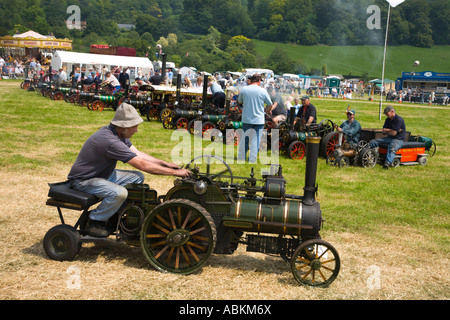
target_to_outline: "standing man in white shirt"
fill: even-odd
[[[238,153],[238,161],[245,161],[247,158],[247,152],[250,150],[248,158],[249,163],[256,163],[258,153],[265,121],[265,104],[271,108],[272,106],[272,101],[266,89],[261,87],[261,75],[255,74],[251,76],[249,85],[242,88],[238,98],[238,103],[243,104],[242,113],[242,121],[244,136],[240,142]]]

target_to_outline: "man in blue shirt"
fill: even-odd
[[[138,125],[143,121],[134,107],[126,103],[122,103],[118,108],[113,119],[109,125],[102,128],[88,138],[81,150],[68,175],[71,188],[94,195],[103,200],[99,206],[90,212],[87,228],[89,235],[97,237],[106,237],[110,234],[106,229],[106,222],[119,210],[126,200],[128,193],[124,186],[131,183],[143,183],[144,179],[143,173],[135,170],[116,170],[117,160],[128,164],[137,169],[151,174],[184,177],[189,176],[189,170],[181,169],[178,165],[155,158],[137,149],[130,141],[133,134],[137,132]]]
[[[382,133],[388,136],[370,141],[369,145],[372,148],[380,146],[387,148],[387,153],[385,162],[383,166],[384,169],[388,169],[394,159],[397,150],[403,146],[405,137],[406,127],[403,118],[397,115],[393,107],[389,105],[384,109],[384,113],[387,117],[383,126]]]
[[[358,144],[360,135],[361,126],[357,120],[355,118],[355,111],[349,108],[348,108],[346,112],[347,116],[347,120],[341,124],[339,128],[338,129],[339,132],[343,132],[346,139],[349,144],[353,147],[354,147]]]
[[[249,150],[249,141],[251,137],[250,153],[247,160],[251,163],[256,163],[256,161],[265,120],[265,103],[270,109],[272,106],[272,101],[267,91],[261,87],[261,75],[255,74],[251,76],[249,85],[242,88],[238,98],[238,103],[243,104],[242,113],[242,120],[244,135],[244,137],[241,137],[238,153],[238,161],[245,161],[247,158],[247,153]]]

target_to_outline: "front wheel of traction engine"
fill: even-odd
[[[318,287],[326,287],[336,279],[340,269],[340,259],[337,250],[332,245],[325,241],[320,239],[314,239],[303,242],[295,251],[291,260],[291,270],[295,278],[300,284]]]
[[[199,270],[213,252],[216,241],[216,230],[214,222],[209,214],[203,207],[196,203],[185,199],[176,199],[166,201],[155,208],[145,219],[141,231],[141,243],[144,255],[149,261],[151,265],[160,271],[179,274],[189,274]]]
[[[59,261],[70,261],[77,255],[81,248],[81,244],[80,237],[79,233],[72,227],[68,225],[57,225],[52,228],[48,231],[44,237],[43,244],[44,249],[46,253],[51,259]]]

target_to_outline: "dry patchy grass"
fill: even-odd
[[[341,299],[447,299],[450,291],[449,257],[441,254],[427,238],[406,227],[379,231],[380,237],[349,233],[323,232],[322,237],[336,247],[342,259],[341,271],[336,281],[328,289],[315,289],[299,285],[293,278],[288,264],[279,257],[247,252],[242,245],[233,255],[213,255],[202,270],[193,275],[181,276],[161,273],[153,269],[145,259],[139,247],[132,247],[114,240],[93,244],[84,244],[76,260],[69,262],[59,262],[51,260],[46,256],[42,246],[42,239],[47,230],[59,222],[55,208],[46,206],[47,182],[60,181],[64,171],[53,168],[52,172],[11,174],[4,170],[0,170],[0,200],[3,212],[0,219],[0,231],[3,235],[0,261],[0,299],[106,299],[138,299],[171,300],[175,299],[250,300]],[[73,273],[69,272],[74,266],[80,273],[80,289],[69,288],[68,281]],[[163,190],[168,188],[168,179],[154,179],[156,188]],[[78,212],[65,210],[65,217],[72,224],[78,216]],[[380,283],[372,281],[377,271],[380,275]]]

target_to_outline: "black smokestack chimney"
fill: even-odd
[[[203,88],[202,105],[202,109],[205,110],[207,105],[207,99],[208,81],[208,75],[204,75],[203,82]]]
[[[167,58],[166,54],[163,53],[162,56],[162,60],[161,81],[163,85],[165,85],[166,71],[166,64]]]
[[[180,99],[181,83],[181,75],[179,72],[177,75],[176,93],[176,102],[178,103],[178,107],[180,103]]]
[[[306,141],[307,143],[305,178],[305,183],[303,200],[303,204],[308,205],[313,205],[315,202],[315,193],[317,192],[316,181],[317,165],[318,161],[319,149],[321,138],[319,137],[307,137]]]
[[[291,127],[292,128],[293,126],[296,114],[296,112],[295,108],[290,108],[289,113],[289,118],[288,120]]]

